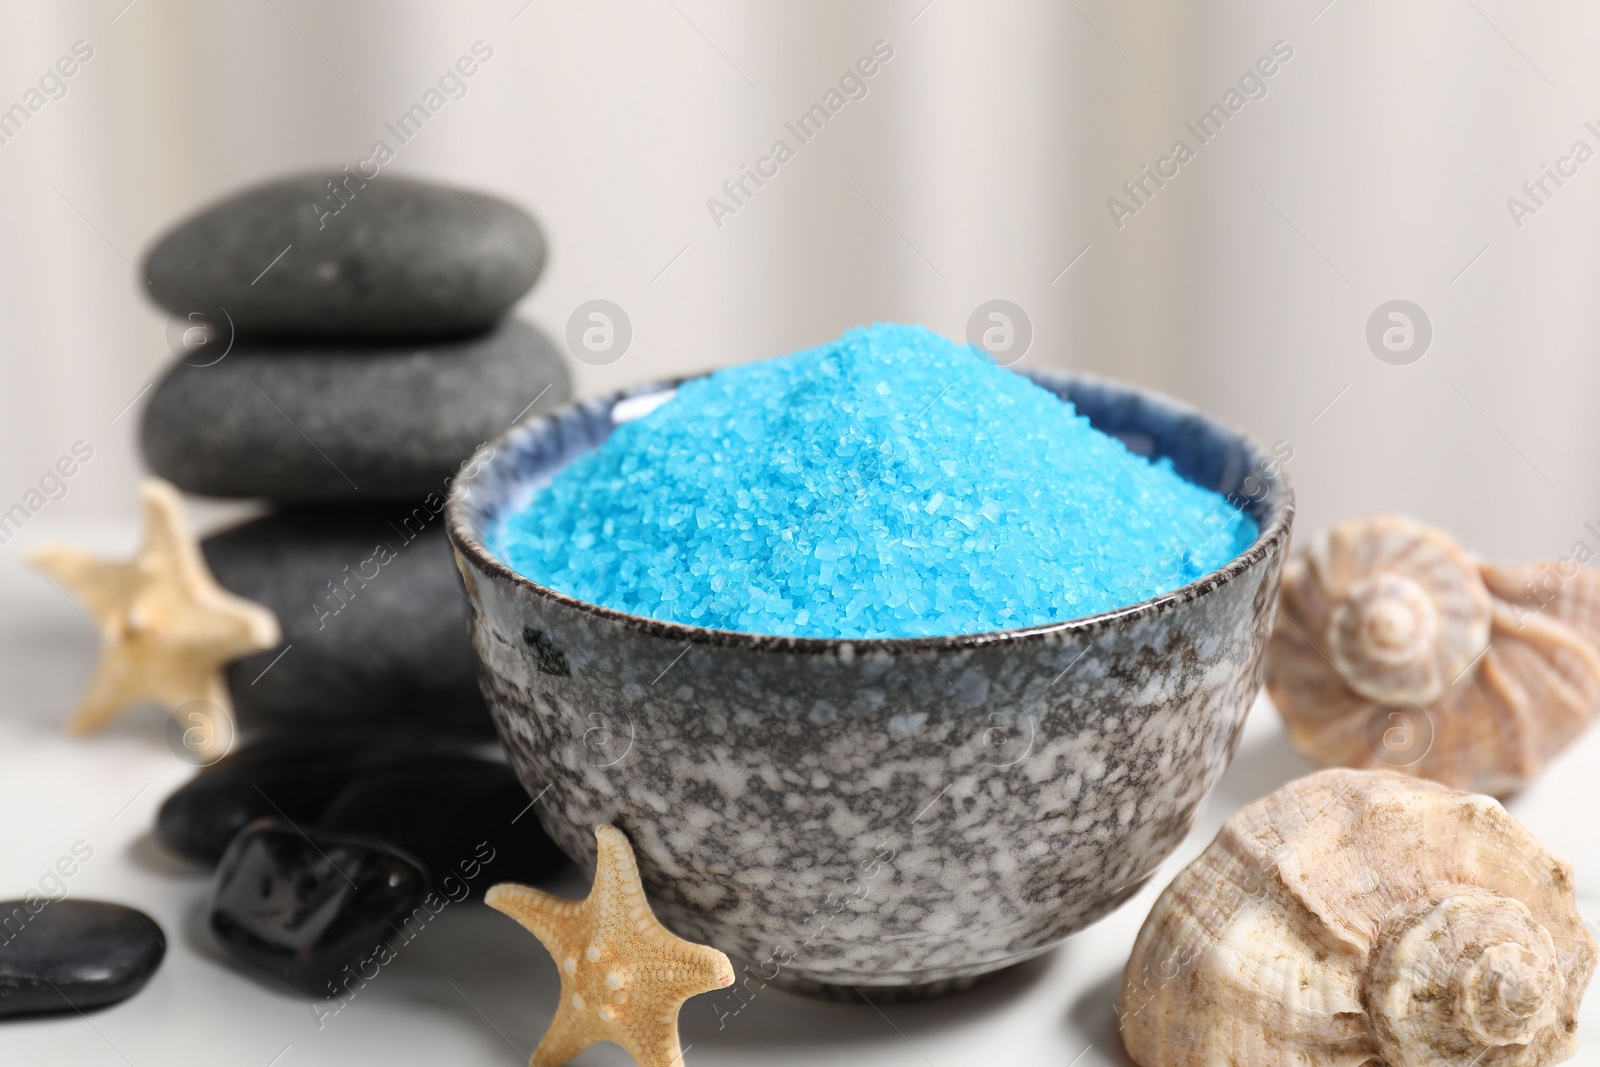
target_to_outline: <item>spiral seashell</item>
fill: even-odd
[[[1600,950],[1575,907],[1571,866],[1545,849],[1494,800],[1391,772],[1338,769],[1301,778],[1236,814],[1207,849],[1166,888],[1144,924],[1124,973],[1119,1009],[1124,1045],[1140,1067],[1547,1067],[1575,1054],[1578,1009]]]
[[[1440,530],[1394,516],[1376,516],[1344,522],[1284,569],[1280,621],[1269,644],[1265,683],[1296,748],[1323,766],[1386,767],[1437,780],[1458,788],[1504,797],[1525,786],[1600,713],[1600,574],[1572,563],[1500,569],[1482,562]]]

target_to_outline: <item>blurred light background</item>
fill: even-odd
[[[1574,141],[1600,151],[1600,11],[1572,0],[1530,5],[1504,0],[899,0],[752,4],[723,0],[498,0],[474,3],[106,0],[6,6],[0,13],[0,109],[18,102],[79,41],[93,56],[0,145],[0,508],[15,502],[79,438],[96,456],[8,553],[54,525],[131,519],[142,392],[173,357],[137,269],[154,239],[191,210],[251,182],[299,170],[354,164],[454,61],[482,40],[493,56],[386,169],[494,192],[527,206],[547,228],[552,259],[519,312],[560,339],[571,310],[594,297],[619,303],[634,323],[632,349],[609,367],[575,364],[581,393],[783,353],[872,320],[918,321],[959,339],[978,304],[1003,297],[1027,311],[1034,339],[1021,365],[1073,367],[1156,387],[1292,449],[1304,536],[1350,514],[1395,508],[1447,526],[1490,557],[1516,560],[1563,555],[1600,514],[1595,291],[1600,285],[1600,161],[1574,162]],[[706,202],[757,160],[879,40],[893,52],[866,87],[734,214],[715,219]],[[1434,333],[1423,358],[1400,366],[1380,360],[1366,342],[1369,316],[1393,298],[1420,305]],[[1206,145],[1188,129],[1275,48],[1291,52]],[[1144,177],[1182,138],[1195,152],[1160,188]],[[1152,191],[1141,206],[1122,191],[1134,179]],[[1535,188],[1547,164],[1569,175]],[[1111,196],[1139,210],[1113,218]],[[1538,209],[1514,218],[1510,196]]]

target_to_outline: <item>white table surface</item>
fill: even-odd
[[[372,1063],[513,1067],[526,1062],[554,1008],[556,971],[535,939],[483,905],[449,906],[338,1014],[319,1021],[307,1001],[231,962],[210,940],[203,922],[208,875],[165,857],[148,832],[161,800],[193,773],[166,748],[161,713],[139,708],[98,736],[71,740],[60,726],[94,663],[98,638],[72,606],[20,563],[19,542],[0,549],[0,838],[0,898],[20,897],[81,840],[94,854],[68,882],[71,897],[113,900],[141,908],[162,924],[168,939],[167,959],[145,989],[127,1002],[91,1013],[0,1022],[0,1065],[147,1067],[190,1063],[219,1067],[305,1067]],[[1195,831],[1147,888],[1112,915],[1048,954],[968,993],[922,1004],[886,1007],[823,1005],[766,989],[722,1030],[705,997],[687,1003],[679,1021],[690,1067],[744,1064],[933,1067],[1004,1063],[1007,1067],[1127,1065],[1117,1039],[1113,1008],[1120,971],[1154,896],[1238,808],[1310,768],[1284,741],[1275,711],[1263,700],[1253,712],[1236,761],[1204,809]],[[1575,863],[1582,913],[1600,933],[1600,734],[1594,730],[1509,808],[1533,833]],[[1600,1067],[1600,993],[1591,990],[1581,1016],[1582,1049],[1573,1063]],[[111,551],[130,549],[133,531],[90,531],[77,542]],[[630,1063],[620,1049],[597,1045],[574,1062],[585,1065]],[[586,888],[576,880],[560,890],[579,897]]]

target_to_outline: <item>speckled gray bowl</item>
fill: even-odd
[[[675,387],[660,384],[577,405],[518,426],[484,450],[458,482],[447,525],[471,601],[470,626],[484,691],[511,759],[549,835],[592,871],[596,823],[613,822],[631,837],[653,907],[671,929],[726,951],[750,978],[820,995],[929,996],[1041,953],[1129,898],[1187,833],[1202,800],[1226,768],[1260,679],[1293,512],[1292,494],[1274,461],[1246,438],[1164,398],[1098,380],[1035,372],[1032,377],[1140,453],[1167,456],[1188,480],[1235,496],[1262,527],[1256,543],[1224,568],[1171,593],[1127,608],[1046,626],[957,637],[855,641],[758,636],[657,622],[578,601],[514,573],[486,547],[486,532],[572,460]],[[715,995],[719,1017],[744,1003],[732,989]]]

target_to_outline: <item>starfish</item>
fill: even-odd
[[[196,699],[214,705],[224,720],[200,731],[207,740],[195,747],[202,752],[222,735],[233,736],[232,704],[221,669],[228,661],[275,646],[281,638],[276,616],[267,608],[224,591],[211,575],[187,523],[179,492],[164,480],[148,479],[139,488],[143,511],[143,540],[132,561],[107,560],[64,545],[35,545],[26,556],[30,565],[69,588],[85,606],[89,618],[105,642],[89,684],[67,727],[73,733],[96,731],[131,705],[153,701],[174,712]]]
[[[531,1067],[559,1067],[597,1041],[611,1041],[625,1049],[641,1067],[683,1067],[676,1021],[680,1007],[689,997],[733,984],[735,975],[729,958],[720,951],[679,938],[659,923],[645,898],[635,858],[626,836],[612,825],[597,826],[597,868],[590,894],[577,902],[511,883],[496,884],[487,891],[485,903],[516,920],[539,939],[557,962],[561,986],[559,1006],[547,1032],[530,1059]]]

